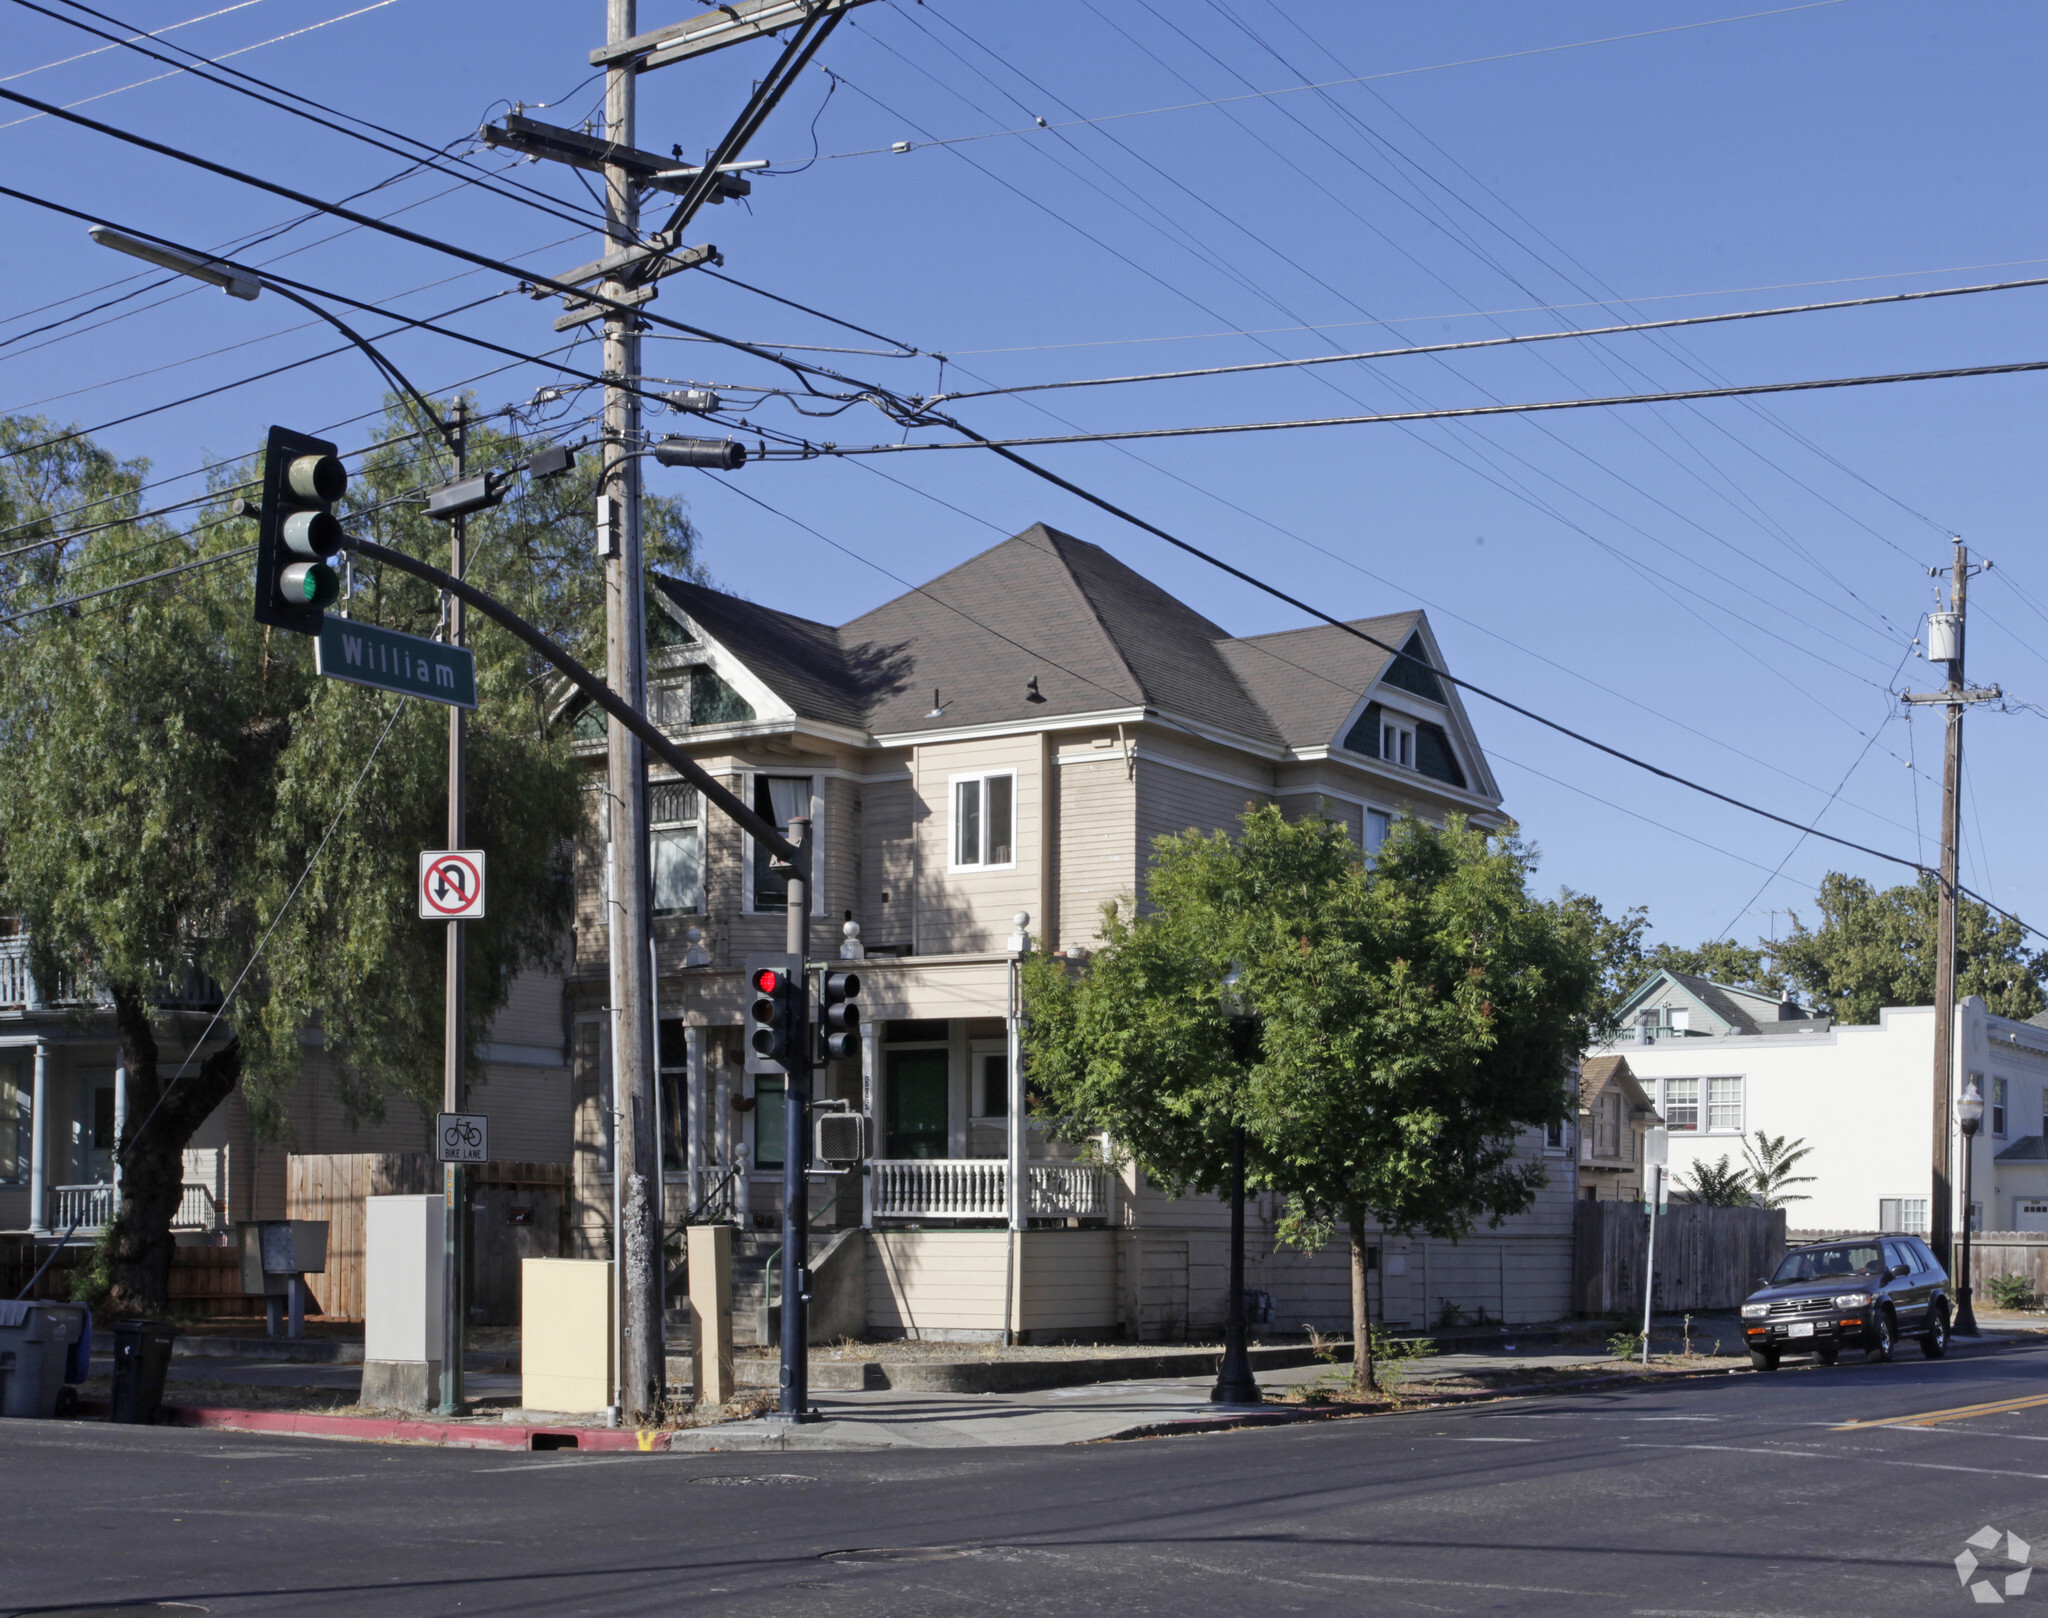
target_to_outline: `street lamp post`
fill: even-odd
[[[1210,1394],[1210,1402],[1225,1405],[1256,1405],[1263,1401],[1249,1361],[1246,1340],[1244,1277],[1245,1128],[1240,1123],[1233,1125],[1231,1156],[1231,1203],[1229,1277],[1223,1353],[1218,1378]],[[1224,979],[1225,1004],[1234,1055],[1241,1070],[1256,1060],[1260,1032],[1257,1018],[1237,996],[1238,971],[1234,966]]]
[[[1958,1105],[1957,1110],[1963,1142],[1962,1207],[1962,1235],[1955,1318],[1951,1328],[1953,1334],[1974,1337],[1981,1334],[1974,1315],[1971,1259],[1974,1140],[1981,1126],[1984,1110],[1984,1102],[1973,1077]]]

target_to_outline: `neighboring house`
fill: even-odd
[[[1161,1338],[1221,1320],[1226,1209],[1210,1198],[1173,1202],[1101,1165],[1096,1144],[1053,1141],[1026,1124],[1017,959],[1029,947],[1083,958],[1098,940],[1103,906],[1140,894],[1154,836],[1187,828],[1231,828],[1254,802],[1338,819],[1369,852],[1401,812],[1500,826],[1500,795],[1425,617],[1417,611],[1360,621],[1366,632],[1421,659],[1421,668],[1331,627],[1235,638],[1095,546],[1038,525],[841,627],[814,623],[699,585],[660,580],[649,636],[649,712],[708,769],[780,826],[808,810],[816,848],[814,954],[862,953],[862,1056],[824,1069],[817,1094],[854,1104],[873,1118],[876,1159],[866,1175],[819,1179],[812,1196],[821,1226],[865,1230],[866,1329],[877,1334],[984,1336],[1111,1332]],[[752,1081],[739,1060],[744,956],[783,948],[786,892],[761,850],[658,767],[649,789],[668,1217],[730,1212],[745,1230],[771,1230],[779,1214],[783,1101],[778,1080]],[[1384,1238],[1374,1300],[1391,1322],[1422,1321],[1444,1302],[1534,1320],[1568,1308],[1573,1162],[1565,1129],[1523,1143],[1557,1170],[1538,1210],[1461,1244]],[[570,998],[578,1105],[575,1221],[581,1252],[608,1253],[612,1182],[601,714],[585,707],[575,723],[591,770],[594,838],[583,854]],[[1252,1286],[1273,1293],[1279,1326],[1344,1321],[1349,1286],[1342,1254],[1273,1254],[1274,1208],[1257,1201]]]
[[[63,985],[38,985],[29,969],[28,941],[17,933],[0,937],[0,1239],[92,1241],[111,1217],[119,1190],[114,1148],[127,1113],[127,1085],[108,1003]],[[304,1035],[300,1081],[284,1100],[285,1133],[276,1140],[258,1139],[239,1086],[199,1127],[184,1154],[185,1190],[173,1228],[183,1242],[208,1242],[240,1220],[286,1216],[287,1161],[292,1154],[431,1151],[430,1123],[411,1102],[392,1102],[381,1120],[350,1121],[335,1066],[311,1030]],[[560,978],[536,972],[518,980],[471,1075],[474,1103],[492,1117],[490,1151],[499,1160],[567,1164],[570,1153],[570,1098]],[[225,1030],[204,1033],[221,1000],[218,984],[197,976],[159,1004],[160,1061],[167,1076],[176,1072],[197,1038],[208,1036],[207,1053],[225,1043]]]
[[[1619,1010],[1618,1019],[1627,1036],[1643,1043],[1672,1038],[1718,1037],[1729,1035],[1783,1035],[1810,1031],[1816,1020],[1813,1014],[1795,1001],[1717,983],[1695,975],[1659,970],[1632,991]]]
[[[1675,1186],[1702,1160],[1743,1164],[1742,1137],[1755,1131],[1805,1141],[1813,1150],[1796,1171],[1815,1178],[1787,1208],[1793,1228],[1927,1231],[1932,1170],[1931,1119],[1935,1015],[1932,1007],[1883,1008],[1875,1025],[1847,1025],[1812,1015],[1760,1022],[1751,1030],[1659,1035],[1653,1042],[1625,1042],[1596,1054],[1622,1053],[1669,1128],[1670,1170]],[[2048,1026],[1998,1017],[1971,995],[1958,1006],[1949,1116],[1968,1083],[1976,1082],[1987,1109],[1974,1149],[1972,1196],[1978,1228],[2048,1230]],[[1963,1177],[1961,1132],[1952,1134],[1954,1204],[1960,1213]]]
[[[1578,1180],[1580,1198],[1591,1201],[1641,1201],[1644,1195],[1644,1137],[1648,1130],[1662,1122],[1650,1097],[1622,1054],[1589,1057],[1581,1063],[1578,1102],[1579,1139]]]

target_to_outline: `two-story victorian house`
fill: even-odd
[[[804,620],[698,585],[660,580],[650,644],[650,710],[667,732],[777,825],[808,809],[816,847],[814,950],[863,955],[861,1060],[832,1064],[817,1088],[870,1114],[876,1155],[865,1173],[815,1183],[820,1231],[854,1232],[834,1262],[864,1267],[864,1331],[929,1336],[1112,1334],[1167,1338],[1218,1323],[1223,1308],[1224,1213],[1211,1199],[1171,1202],[1105,1161],[1099,1143],[1056,1142],[1028,1124],[1017,959],[1029,947],[1086,957],[1107,905],[1141,896],[1152,838],[1187,828],[1230,828],[1253,802],[1337,818],[1369,852],[1401,812],[1501,825],[1500,793],[1421,612],[1362,620],[1361,629],[1430,666],[1421,668],[1331,627],[1235,638],[1097,547],[1039,525],[838,628]],[[744,956],[783,948],[786,892],[761,851],[657,766],[649,791],[670,1222],[709,1208],[765,1231],[777,1215],[782,1132],[778,1081],[751,1081],[739,1061]],[[1554,1162],[1553,1183],[1535,1212],[1457,1245],[1389,1235],[1379,1249],[1374,1305],[1392,1323],[1433,1320],[1445,1303],[1526,1321],[1568,1309],[1572,1162],[1563,1130],[1524,1145]],[[569,992],[578,1122],[577,1229],[584,1253],[605,1254],[611,1200],[604,868],[601,846],[586,860]],[[1252,1286],[1272,1295],[1276,1326],[1337,1325],[1349,1318],[1344,1258],[1273,1252],[1271,1206],[1255,1211]],[[599,816],[602,716],[580,718]]]

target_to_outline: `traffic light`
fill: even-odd
[[[856,1001],[861,987],[858,975],[851,972],[826,970],[822,975],[821,1020],[823,1060],[855,1058],[859,1056],[859,1008]]]
[[[804,987],[801,958],[792,954],[763,954],[747,956],[748,1011],[747,1016],[746,1072],[773,1075],[787,1074],[794,1062]]]
[[[259,520],[254,620],[302,634],[318,635],[326,607],[339,597],[339,577],[327,560],[341,549],[343,529],[331,509],[347,488],[347,474],[333,444],[273,425],[267,440]]]

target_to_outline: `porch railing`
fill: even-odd
[[[876,1160],[869,1164],[875,1218],[881,1219],[1002,1219],[1008,1217],[1008,1161],[1001,1158],[983,1159]],[[1111,1211],[1110,1175],[1105,1168],[1087,1163],[1033,1163],[1026,1165],[1026,1217],[1105,1218]]]
[[[1110,1214],[1110,1173],[1101,1166],[1083,1163],[1033,1163],[1027,1165],[1027,1211],[1029,1217],[1055,1217],[1104,1218]]]
[[[957,1219],[999,1219],[1007,1217],[1007,1159],[970,1159],[875,1160],[870,1163],[873,1214],[878,1218]]]
[[[89,1235],[103,1230],[113,1219],[115,1208],[115,1186],[102,1182],[89,1184],[52,1186],[48,1192],[48,1228],[60,1233],[76,1226],[78,1234]],[[213,1186],[188,1182],[182,1186],[180,1202],[172,1223],[173,1231],[212,1231],[224,1228],[220,1209]]]
[[[18,935],[0,938],[0,1007],[29,1007],[40,1000],[29,967],[27,939]]]

